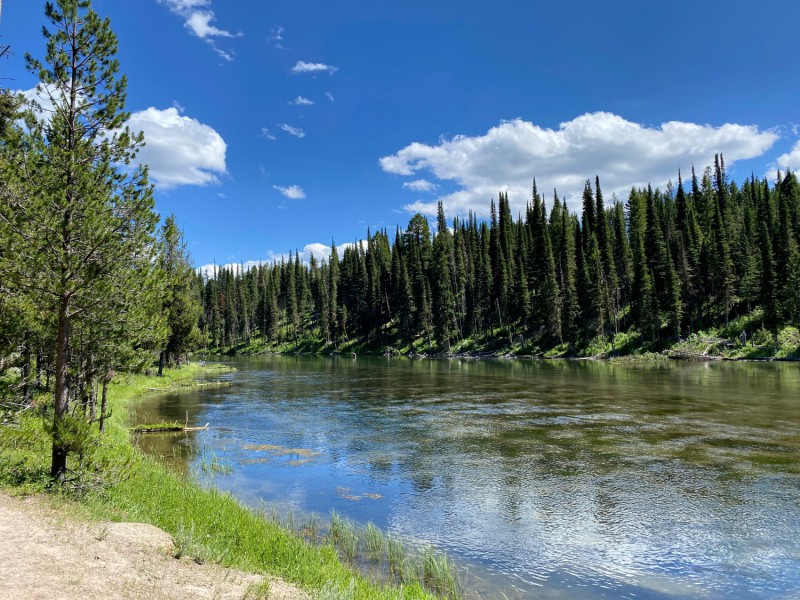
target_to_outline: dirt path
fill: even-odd
[[[272,600],[309,600],[304,592],[279,580],[269,579],[269,595],[256,595],[253,588],[264,580],[261,576],[207,564],[200,565],[189,559],[178,560],[172,557],[173,540],[167,533],[151,525],[130,523],[87,523],[64,516],[50,506],[46,498],[18,499],[0,491],[0,599],[150,599],[199,598],[217,599],[268,598]]]

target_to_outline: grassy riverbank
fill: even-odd
[[[132,444],[127,426],[131,404],[143,396],[195,385],[199,377],[218,374],[219,370],[190,365],[179,370],[167,371],[163,378],[123,374],[110,386],[109,401],[112,412],[106,435],[92,434],[82,459],[71,458],[70,468],[81,468],[70,474],[68,492],[59,492],[71,501],[66,506],[88,518],[151,523],[172,535],[176,542],[176,553],[252,572],[276,575],[309,591],[314,597],[328,599],[425,599],[434,598],[417,583],[387,587],[370,581],[341,563],[333,544],[315,545],[302,539],[264,514],[245,507],[228,494],[203,488],[139,452]],[[22,493],[47,493],[50,450],[42,419],[35,407],[14,420],[0,425],[0,486]]]
[[[793,326],[785,326],[775,334],[763,328],[761,310],[757,310],[730,320],[726,325],[682,334],[679,338],[667,336],[646,342],[636,330],[595,337],[577,347],[566,344],[542,345],[536,338],[523,335],[518,332],[499,329],[488,336],[474,336],[456,341],[448,348],[439,347],[428,338],[419,336],[411,345],[400,340],[395,327],[387,328],[382,339],[372,336],[355,337],[337,344],[327,344],[319,337],[306,335],[294,340],[288,330],[281,332],[282,341],[270,344],[257,336],[228,348],[212,348],[206,352],[212,355],[305,354],[329,355],[333,354],[402,355],[441,357],[539,357],[551,359],[562,358],[616,358],[636,362],[664,360],[669,358],[695,360],[800,360],[800,330]]]

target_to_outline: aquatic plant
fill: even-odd
[[[457,570],[451,559],[445,553],[436,551],[432,548],[428,548],[423,552],[421,561],[423,574],[423,583],[427,588],[444,597],[456,599],[461,597],[463,592],[461,583],[459,579]]]
[[[387,564],[390,575],[398,579],[402,574],[404,561],[406,555],[405,548],[401,540],[394,536],[386,536],[386,546]]]
[[[383,556],[385,541],[385,536],[381,530],[371,522],[369,522],[363,532],[364,540],[364,544],[368,554],[368,557],[375,560],[380,560]]]
[[[316,541],[318,539],[320,528],[320,520],[318,515],[312,512],[312,513],[303,517],[301,528],[302,528],[302,532],[306,537],[312,541]]]

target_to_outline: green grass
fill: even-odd
[[[598,335],[574,345],[546,343],[529,332],[523,332],[517,327],[507,328],[495,328],[487,335],[477,333],[460,340],[453,340],[448,353],[485,357],[604,358],[635,357],[630,361],[619,361],[627,364],[661,361],[673,349],[672,358],[679,358],[681,354],[701,354],[708,349],[708,354],[714,357],[736,360],[773,359],[800,360],[800,332],[796,327],[786,326],[778,334],[777,344],[772,335],[762,329],[763,315],[761,309],[755,309],[743,315],[731,318],[726,325],[695,332],[692,336],[683,330],[680,340],[668,330],[667,323],[663,321],[658,339],[646,341],[637,330],[631,329],[615,334]],[[270,345],[255,335],[248,343],[237,344],[234,348],[210,350],[211,354],[311,354],[406,355],[447,356],[448,348],[439,346],[425,335],[418,335],[411,344],[399,336],[397,321],[385,325],[383,336],[353,336],[335,345],[325,343],[319,335],[319,330],[304,323],[306,328],[295,343],[291,331],[284,326],[279,333],[280,342]],[[621,326],[630,315],[627,307],[618,315]],[[737,343],[742,330],[748,333],[748,345]],[[708,344],[699,340],[714,338],[721,340],[722,344]]]
[[[795,326],[786,326],[777,331],[777,336],[762,326],[763,317],[761,309],[757,309],[749,313],[730,320],[726,326],[705,329],[697,331],[669,348],[677,353],[685,353],[734,360],[796,360],[800,359],[800,331]],[[740,337],[742,332],[746,332],[746,343]]]
[[[381,560],[383,556],[385,541],[385,536],[381,530],[371,522],[369,522],[364,531],[364,545],[369,558],[373,560]]]
[[[176,421],[174,422],[163,422],[148,424],[140,424],[131,428],[132,433],[154,433],[165,432],[184,431],[184,426]]]
[[[341,561],[333,542],[315,543],[308,541],[267,513],[245,507],[232,496],[212,488],[207,489],[172,471],[133,447],[127,426],[132,403],[145,395],[189,386],[197,378],[210,373],[207,368],[192,365],[168,372],[161,378],[133,375],[120,375],[109,388],[109,402],[112,412],[106,436],[94,435],[91,451],[82,460],[82,481],[75,480],[70,492],[56,492],[70,500],[68,509],[85,518],[151,523],[172,535],[176,542],[175,554],[252,572],[275,575],[308,590],[316,597],[349,598],[356,600],[432,599],[437,596],[426,591],[418,581],[396,586],[375,584]],[[47,490],[50,453],[49,440],[43,429],[43,419],[28,412],[13,423],[0,426],[0,485],[19,493],[41,493]],[[342,541],[354,559],[362,544],[352,522],[343,525]],[[314,530],[319,524],[305,519],[303,529]],[[69,468],[78,466],[75,457],[70,457]],[[216,368],[211,375],[222,372]]]

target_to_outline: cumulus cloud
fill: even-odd
[[[39,83],[36,87],[25,90],[16,90],[12,93],[22,95],[27,105],[33,108],[37,116],[42,119],[49,120],[54,110],[53,99],[48,88]],[[54,95],[58,92],[52,91]]]
[[[215,14],[211,8],[211,0],[158,0],[168,7],[170,11],[184,19],[184,25],[192,34],[208,43],[215,52],[222,58],[227,61],[233,60],[233,54],[218,47],[215,42],[215,38],[228,38],[239,37],[242,33],[234,33],[216,26],[211,22],[216,20]]]
[[[335,102],[335,99],[332,93],[326,90],[325,95],[330,101],[331,102]]]
[[[226,144],[222,137],[211,127],[182,114],[182,107],[177,103],[172,107],[162,110],[152,107],[131,114],[127,124],[134,133],[141,131],[145,136],[145,146],[141,148],[135,160],[136,164],[149,166],[150,180],[160,188],[165,189],[182,185],[204,185],[218,182],[217,175],[226,174]],[[58,91],[52,95],[41,85],[34,88],[13,92],[23,96],[27,102],[36,102],[35,112],[38,119],[48,122],[54,111],[53,97],[58,104]]]
[[[265,127],[261,127],[261,136],[269,140],[274,141],[278,138],[272,133],[271,133],[269,129]]]
[[[421,179],[403,183],[403,188],[408,189],[412,191],[419,192],[431,192],[435,191],[438,187],[437,185],[427,180]]]
[[[309,99],[302,96],[298,96],[288,103],[297,106],[308,106],[316,104],[314,101]]]
[[[338,71],[338,67],[328,65],[321,63],[310,63],[299,60],[291,70],[294,74],[304,73],[329,72],[331,75]]]
[[[556,188],[570,200],[579,197],[586,179],[599,175],[604,193],[610,199],[612,192],[624,199],[632,186],[662,186],[676,177],[679,169],[688,169],[693,164],[701,167],[711,162],[715,153],[722,152],[729,168],[738,160],[762,156],[779,137],[775,132],[761,131],[755,126],[727,124],[718,127],[674,121],[651,127],[628,121],[613,113],[598,112],[584,114],[551,130],[521,119],[503,121],[483,135],[473,136],[459,135],[432,145],[414,142],[396,153],[379,159],[384,172],[406,176],[428,171],[436,179],[455,183],[461,189],[440,198],[449,212],[463,214],[470,210],[480,215],[487,214],[489,201],[501,190],[508,192],[514,209],[521,210],[530,198],[531,179],[535,176],[540,190]],[[436,213],[436,202],[417,201],[404,207],[408,212]]]
[[[317,242],[304,245],[303,250],[297,250],[302,263],[309,263],[312,254],[317,261],[328,261],[331,254],[331,246]],[[337,245],[337,253],[340,259],[341,259],[345,249],[354,247],[358,244],[363,244],[366,249],[367,240],[358,240],[360,241],[346,243]],[[272,263],[282,261],[280,260],[288,261],[289,255],[286,253],[275,253],[270,250],[267,254],[269,259],[268,262]]]
[[[273,185],[273,188],[278,191],[287,198],[295,200],[303,199],[307,196],[304,191],[300,186],[294,185],[286,187],[279,186],[277,185]]]
[[[775,170],[780,170],[783,172],[790,170],[794,172],[800,171],[800,139],[793,146],[790,151],[778,157],[775,164]]]
[[[218,175],[226,174],[226,144],[222,137],[211,127],[187,116],[181,115],[177,109],[173,107],[162,110],[151,107],[145,110],[133,113],[127,123],[133,131],[144,131],[146,144],[137,157],[137,163],[149,165],[150,178],[158,187],[169,188],[181,185],[205,185],[218,182]]]
[[[279,128],[290,135],[291,135],[300,139],[305,138],[306,134],[302,128],[296,127],[283,123],[278,125]]]

